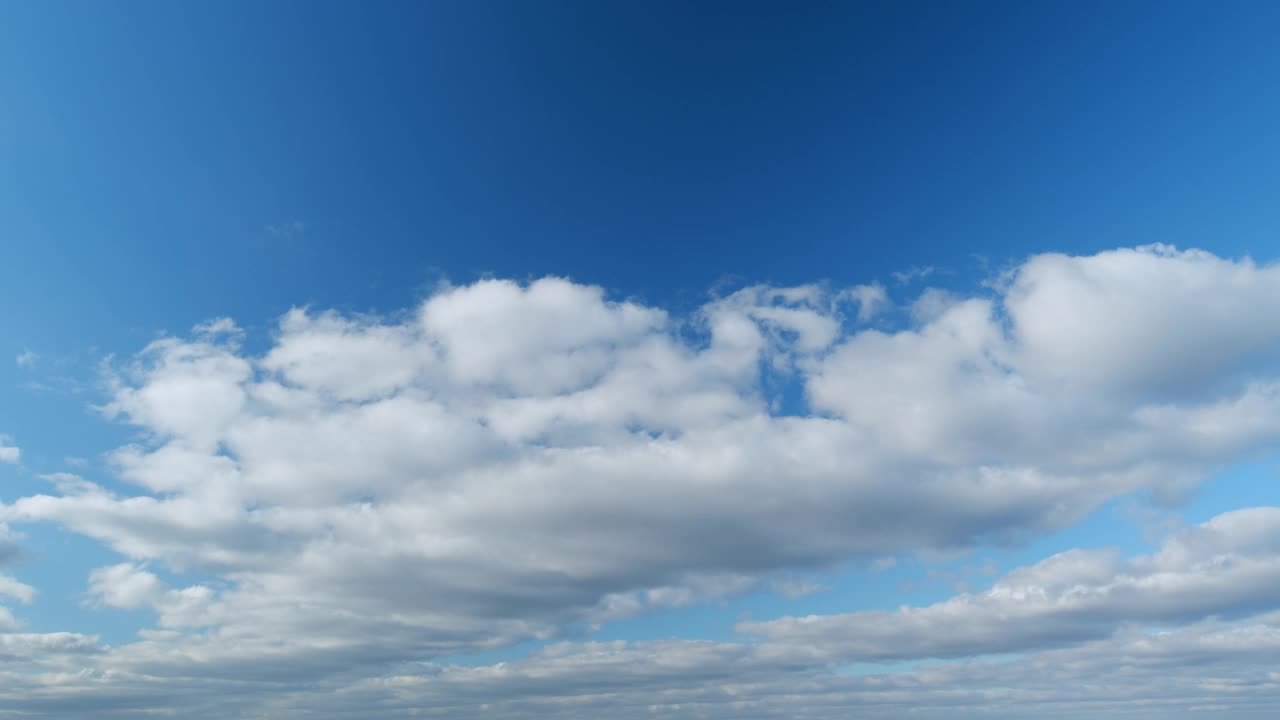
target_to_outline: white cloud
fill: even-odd
[[[10,597],[24,603],[29,603],[35,598],[35,590],[30,586],[18,581],[10,576],[0,575],[0,597]]]
[[[1014,361],[1030,382],[1082,393],[1115,393],[1173,400],[1214,394],[1245,379],[1272,372],[1280,352],[1280,328],[1272,320],[1280,311],[1280,266],[1259,267],[1250,260],[1229,261],[1202,251],[1180,252],[1168,246],[1156,245],[1080,258],[1053,254],[1034,257],[1020,267],[1005,291],[1005,302],[1016,340]]]
[[[899,285],[904,285],[919,281],[925,280],[936,272],[937,268],[930,266],[912,266],[906,270],[893,272],[892,276]]]
[[[0,434],[0,462],[15,464],[20,461],[21,451],[19,447],[9,444],[13,441],[9,436]]]
[[[1280,285],[1276,268],[1157,247],[1081,257],[1038,256],[1021,265],[992,295],[921,294],[905,327],[864,329],[885,293],[862,289],[748,287],[683,317],[559,278],[522,284],[498,279],[442,290],[410,311],[382,318],[295,308],[263,352],[247,351],[233,321],[202,324],[191,337],[158,339],[116,373],[105,414],[140,428],[139,440],[107,455],[121,483],[97,485],[67,474],[48,475],[58,491],[0,505],[0,521],[58,523],[123,553],[129,562],[94,571],[90,595],[103,605],[152,609],[162,630],[110,652],[108,665],[117,678],[187,675],[255,683],[269,676],[283,688],[384,676],[404,663],[570,634],[597,622],[737,593],[838,563],[1020,539],[1072,523],[1110,499],[1138,491],[1177,495],[1214,468],[1278,444],[1280,326],[1258,319]],[[1260,551],[1242,550],[1236,528],[1229,545],[1242,560],[1224,570],[1196,557],[1159,572],[1087,551],[1002,579],[1009,593],[1044,591],[1044,605],[1008,632],[1027,648],[1106,637],[1120,621],[1184,621],[1213,609],[1245,613],[1270,575]],[[822,659],[795,647],[798,620],[751,627],[778,638],[756,652],[773,653],[761,673],[848,657],[950,655],[987,652],[981,621],[1001,598],[968,595],[939,610],[923,608],[846,638],[834,619]],[[1176,575],[1207,598],[1203,606],[1161,604],[1142,588]],[[780,387],[802,391],[809,407],[785,417],[773,412]],[[167,571],[197,571],[212,581],[178,590],[159,579]],[[1065,600],[1084,603],[1087,617],[1046,629]],[[795,707],[766,699],[761,713],[795,717]],[[1171,306],[1183,314],[1172,324],[1159,313]],[[1034,573],[1073,578],[1068,587]],[[132,692],[125,680],[99,689]],[[943,622],[950,612],[975,622]],[[716,670],[733,686],[736,671]]]
[[[776,579],[769,584],[774,591],[790,599],[795,599],[827,591],[832,588],[815,582],[796,579]]]
[[[210,620],[207,616],[214,594],[208,587],[197,585],[175,590],[169,587],[154,574],[135,564],[123,563],[112,566],[95,569],[89,575],[89,592],[94,601],[110,607],[129,609],[149,608],[158,612],[160,627],[189,627],[210,624]]]
[[[8,637],[22,664],[35,663],[47,669],[79,665],[94,668],[91,672],[30,675],[23,687],[0,686],[0,698],[7,707],[36,718],[74,716],[94,707],[96,717],[120,717],[160,709],[200,719],[247,713],[278,717],[422,717],[424,708],[439,717],[518,719],[554,717],[585,718],[793,718],[948,718],[1079,718],[1084,711],[1092,717],[1183,718],[1203,716],[1203,707],[1217,707],[1217,717],[1266,717],[1280,699],[1280,625],[1275,617],[1261,616],[1237,623],[1201,622],[1172,632],[1125,631],[1111,638],[1005,660],[964,662],[875,672],[838,673],[820,657],[768,645],[679,640],[553,644],[523,659],[476,667],[411,663],[372,678],[336,677],[308,685],[307,691],[292,690],[278,667],[257,666],[268,675],[225,677],[202,657],[172,655],[148,664],[120,650],[106,655],[82,636],[0,635],[0,658]],[[155,632],[141,644],[154,653],[166,635]]]
[[[1083,708],[1093,717],[1188,717],[1205,704],[1220,704],[1228,717],[1249,717],[1250,709],[1270,707],[1280,698],[1278,677],[1267,664],[1280,658],[1280,628],[1262,621],[1240,625],[1202,624],[1177,632],[1152,635],[1133,633],[1067,650],[1043,653],[1022,659],[929,666],[889,673],[837,674],[812,657],[765,646],[679,641],[562,645],[549,648],[529,659],[480,668],[452,667],[370,681],[349,690],[349,697],[391,715],[417,705],[438,708],[449,717],[593,717],[818,718],[978,717],[1017,718],[1032,715],[1055,718],[1078,718]]]
[[[96,569],[89,575],[89,586],[90,594],[105,605],[118,608],[133,609],[152,606],[157,602],[167,589],[155,575],[129,563]]]
[[[39,475],[41,479],[54,485],[57,490],[65,495],[70,495],[91,492],[97,490],[97,486],[72,473],[60,472]]]
[[[23,536],[13,531],[6,525],[0,523],[0,567],[5,567],[14,563],[21,557],[22,553],[17,541]]]
[[[846,297],[858,304],[858,311],[856,317],[859,322],[868,322],[883,311],[890,303],[886,290],[881,284],[868,284],[855,286],[846,290]]]
[[[841,615],[797,617],[739,624],[738,631],[765,637],[776,643],[794,644],[850,662],[968,656],[1033,650],[1107,637],[1126,625],[1151,626],[1181,625],[1211,617],[1243,617],[1280,607],[1280,508],[1263,507],[1232,512],[1176,534],[1155,554],[1125,561],[1111,550],[1072,550],[1008,574],[983,593],[961,595],[928,607],[905,607],[896,611],[864,611]]]
[[[35,588],[22,582],[10,575],[0,573],[0,600],[9,599],[28,605],[35,599],[36,593]],[[22,536],[10,530],[5,524],[0,524],[0,568],[12,564],[22,555],[17,543]],[[0,638],[4,638],[4,632],[17,630],[22,624],[7,607],[0,605]]]
[[[34,367],[39,356],[29,349],[24,349],[24,351],[17,355],[15,359],[17,367],[29,368]]]

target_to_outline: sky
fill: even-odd
[[[176,715],[197,720],[389,718],[817,720],[856,718],[1272,718],[1280,696],[1280,308],[1280,61],[1275,3],[445,2],[74,2],[0,3],[0,714],[26,719]]]

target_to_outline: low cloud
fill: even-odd
[[[790,599],[795,599],[829,591],[830,587],[811,581],[791,579],[776,579],[769,584],[772,590]]]
[[[885,661],[964,657],[1045,649],[1107,637],[1127,626],[1146,627],[1183,625],[1212,617],[1234,619],[1280,608],[1280,508],[1263,507],[1231,512],[1173,535],[1155,554],[1124,560],[1114,550],[1071,550],[1003,576],[987,592],[961,595],[927,607],[905,607],[896,611],[868,611],[828,616],[789,617],[764,622],[740,623],[736,629],[771,641],[815,650],[845,662]]]
[[[539,675],[586,654],[604,669],[616,654],[651,653],[655,659],[624,667],[704,680],[699,691],[676,680],[659,713],[726,715],[741,702],[757,717],[837,717],[855,705],[901,709],[917,684],[922,704],[950,697],[960,704],[991,698],[920,674],[875,683],[829,673],[829,663],[975,655],[1114,642],[1119,625],[1243,617],[1268,605],[1273,570],[1267,509],[1227,516],[1143,560],[1083,550],[1004,576],[991,591],[909,611],[755,622],[740,629],[767,638],[763,645],[569,646],[495,669],[421,669],[438,657],[571,637],[608,620],[737,594],[847,562],[1017,542],[1072,524],[1111,499],[1139,492],[1179,498],[1215,469],[1277,446],[1280,424],[1280,269],[1153,245],[1083,257],[1037,255],[977,295],[924,291],[899,305],[919,309],[894,326],[866,327],[883,295],[863,289],[750,286],[681,316],[561,278],[486,281],[441,290],[414,308],[382,318],[295,307],[260,351],[228,318],[200,325],[190,336],[161,338],[115,369],[103,414],[137,429],[136,441],[105,456],[115,481],[99,484],[65,473],[48,476],[53,489],[0,505],[0,521],[53,523],[96,540],[125,557],[88,577],[91,604],[155,612],[156,626],[136,642],[90,654],[68,652],[50,661],[40,685],[6,706],[34,715],[71,716],[73,697],[112,697],[106,710],[176,708],[192,717],[229,712],[206,688],[240,686],[236,710],[286,717],[320,686],[391,718],[417,707],[457,708],[486,701],[467,689],[501,681],[512,699],[491,717],[599,716],[608,702],[637,715],[640,694],[602,676],[598,695],[544,687]],[[1192,552],[1219,541],[1228,565]],[[169,572],[201,574],[200,584],[167,583]],[[777,411],[783,392],[799,398],[799,408]],[[174,697],[163,701],[153,678],[166,678]]]

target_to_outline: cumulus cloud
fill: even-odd
[[[1169,246],[1155,245],[1085,257],[1046,255],[1034,257],[1020,267],[1005,291],[1005,303],[1017,341],[1014,351],[1019,369],[1036,383],[1061,385],[1080,392],[1104,392],[1176,400],[1209,396],[1273,368],[1278,352],[1276,324],[1270,320],[1280,311],[1280,267],[1259,267],[1251,261],[1229,261],[1202,251],[1181,252]]]
[[[1110,499],[1137,492],[1176,497],[1217,467],[1275,446],[1280,437],[1280,337],[1278,268],[1157,246],[1080,257],[1035,256],[979,295],[922,292],[898,326],[865,324],[889,301],[883,287],[747,287],[682,316],[563,279],[491,280],[442,289],[416,307],[383,318],[296,307],[283,317],[265,350],[247,350],[243,332],[228,318],[204,323],[189,336],[158,339],[114,372],[103,414],[139,429],[137,441],[106,456],[120,483],[96,484],[65,473],[47,476],[57,490],[0,505],[0,521],[56,523],[106,544],[128,561],[96,570],[88,581],[93,603],[154,611],[160,629],[109,653],[111,678],[181,676],[275,683],[277,700],[305,683],[337,682],[356,698],[362,681],[447,655],[570,636],[601,622],[769,586],[785,593],[794,574],[907,553],[1016,541],[1074,522]],[[1225,570],[1202,558],[1122,559],[1089,551],[1054,559],[998,582],[1029,614],[1013,623],[1006,649],[1106,638],[1117,623],[1179,621],[1207,614],[1209,606],[1162,604],[1143,588],[1175,576],[1255,589],[1271,576],[1261,552],[1240,548],[1237,527],[1226,542],[1238,559]],[[980,621],[1003,607],[999,597],[980,594],[904,614],[829,618],[828,652],[814,656],[796,618],[743,628],[774,639],[755,652],[783,654],[767,671],[854,658],[921,657],[986,653]],[[1196,585],[1226,615],[1256,609],[1260,599]],[[212,581],[179,589],[161,580],[161,571],[198,572]],[[801,408],[780,412],[779,393],[802,395]],[[1048,636],[1033,626],[1048,617],[1065,634]],[[100,691],[134,692],[129,682],[105,682]],[[949,613],[976,620],[971,629],[946,620]],[[1083,620],[1060,609],[1084,602]]]
[[[35,598],[35,589],[30,586],[20,582],[9,576],[0,575],[0,597],[8,597],[16,599],[24,603],[29,603]]]
[[[867,322],[879,314],[889,306],[890,302],[887,292],[882,284],[868,284],[855,286],[845,291],[847,297],[857,303],[858,307],[856,318],[859,322]]]
[[[210,624],[203,619],[214,593],[206,586],[196,585],[181,589],[172,589],[152,573],[135,564],[124,563],[96,569],[89,575],[89,592],[93,600],[107,606],[128,609],[151,608],[158,613],[160,627],[191,627]]]

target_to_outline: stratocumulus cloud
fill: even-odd
[[[251,351],[235,321],[215,318],[186,336],[158,339],[112,372],[103,414],[140,432],[108,458],[119,483],[96,483],[64,472],[47,476],[55,490],[0,506],[0,522],[54,524],[97,541],[124,557],[85,578],[91,606],[153,611],[156,625],[135,642],[108,648],[91,636],[23,634],[12,609],[0,616],[0,695],[19,716],[54,717],[172,708],[190,717],[263,716],[407,716],[423,708],[447,717],[845,717],[852,706],[873,717],[977,707],[991,715],[1059,707],[1064,682],[1103,682],[1096,703],[1158,701],[1174,712],[1224,702],[1220,689],[1190,684],[1169,695],[1180,659],[1202,653],[1228,669],[1275,657],[1280,509],[1244,508],[1170,537],[1156,554],[1131,558],[1103,549],[1074,550],[1006,574],[989,590],[918,608],[740,622],[737,642],[559,643],[511,664],[464,668],[436,661],[533,639],[556,640],[619,619],[771,586],[798,597],[822,588],[787,580],[788,574],[913,552],[954,551],[989,542],[1013,543],[1072,524],[1110,500],[1140,492],[1176,500],[1215,469],[1276,447],[1280,429],[1280,268],[1154,245],[1083,257],[1036,255],[971,295],[924,290],[892,311],[884,287],[747,287],[681,315],[565,279],[489,280],[439,290],[416,307],[385,318],[298,307],[283,315],[267,349]],[[969,657],[969,661],[883,677],[833,673],[843,663]],[[1226,699],[1245,709],[1275,701],[1278,678],[1250,669],[1257,681]],[[29,604],[37,589],[0,575],[0,597]],[[1105,662],[1135,656],[1130,684],[1109,677]],[[196,573],[210,580],[173,588],[155,570]],[[782,408],[774,388],[797,387],[801,409]]]

